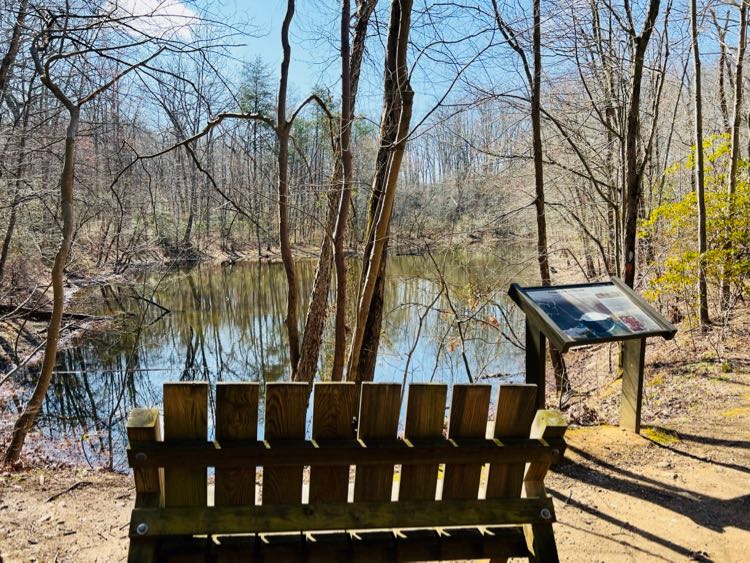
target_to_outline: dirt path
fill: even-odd
[[[106,562],[125,561],[127,554],[127,525],[134,500],[132,480],[125,476],[110,473],[67,469],[47,470],[36,469],[31,471],[3,474],[0,480],[0,559],[4,562]]]
[[[569,561],[691,561],[742,562],[750,560],[750,380],[750,317],[742,310],[734,320],[732,330],[702,338],[684,331],[673,343],[657,343],[648,347],[643,418],[645,425],[640,437],[611,425],[571,428],[566,438],[569,445],[565,464],[557,468],[547,482],[556,502],[558,522],[556,532],[562,558]],[[605,353],[585,357],[578,364],[576,388],[591,387],[577,405],[572,406],[568,416],[593,418],[616,424],[619,408],[620,382],[612,382],[602,365]],[[716,348],[723,351],[722,362],[714,360]]]
[[[750,542],[750,435],[699,431],[682,434],[679,442],[660,445],[612,426],[572,430],[569,440],[568,461],[549,480],[549,489],[556,502],[558,520],[556,535],[561,557],[569,561],[747,561]],[[750,420],[744,418],[745,430]]]

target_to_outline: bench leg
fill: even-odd
[[[528,549],[530,553],[529,557],[529,561],[543,563],[559,563],[559,558],[556,546],[552,524],[529,524],[524,526],[524,532]]]
[[[157,563],[157,540],[151,539],[131,538],[128,554],[128,563]]]

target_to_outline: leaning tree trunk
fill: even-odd
[[[321,247],[312,291],[310,295],[310,303],[308,308],[296,376],[296,380],[310,383],[315,378],[327,313],[327,299],[330,287],[333,250],[330,233],[334,232],[336,221],[338,194],[333,192],[328,195],[328,208],[325,227],[326,231]],[[331,184],[335,186],[340,175],[340,167],[336,162]]]
[[[332,236],[336,227],[340,192],[331,190],[328,197],[328,210],[325,225],[326,229],[323,238],[303,334],[296,380],[308,382],[312,381],[315,376],[327,314],[327,299],[331,282],[333,249]],[[354,113],[360,73],[369,21],[378,0],[359,1],[355,17],[354,34],[349,71],[351,83],[350,90],[350,116]],[[339,147],[335,147],[337,155],[331,182],[331,186],[338,186],[342,181],[342,170]]]
[[[346,338],[346,304],[347,290],[344,245],[351,201],[352,157],[350,142],[352,117],[351,96],[350,51],[349,38],[350,0],[342,0],[341,17],[341,68],[342,90],[339,148],[340,148],[342,177],[337,218],[334,235],[334,257],[336,273],[336,300],[334,358],[331,378],[335,381],[342,381],[345,356]]]
[[[384,82],[384,97],[379,148],[376,163],[376,175],[373,182],[368,229],[357,310],[348,361],[348,379],[354,381],[371,381],[374,377],[374,369],[381,329],[388,238],[397,182],[410,125],[413,101],[413,91],[409,82],[407,55],[412,0],[392,0],[386,51],[386,60]]]
[[[44,356],[41,372],[33,393],[22,413],[15,422],[10,443],[4,455],[4,463],[13,464],[18,461],[26,436],[33,425],[40,410],[49,386],[56,361],[56,355],[64,307],[64,270],[72,244],[74,225],[73,197],[75,146],[79,120],[79,107],[69,108],[69,122],[66,134],[66,141],[61,183],[62,238],[55,258],[51,274],[53,293],[53,304],[51,317],[48,325]]]

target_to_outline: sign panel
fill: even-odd
[[[547,314],[564,333],[576,340],[596,339],[610,337],[627,337],[636,334],[658,332],[663,329],[615,285],[588,286],[565,288],[547,288],[530,290],[526,292],[531,301]]]
[[[553,287],[523,287],[513,284],[510,295],[522,308],[531,321],[541,329],[559,351],[564,351],[573,346],[601,342],[632,339],[658,335],[667,338],[674,336],[676,329],[644,300],[618,279],[613,278],[611,282],[569,285]]]
[[[545,287],[522,287],[515,283],[510,286],[509,295],[526,315],[526,383],[537,385],[537,408],[544,408],[546,383],[546,341],[562,354],[572,347],[606,342],[622,341],[622,379],[621,425],[635,432],[639,432],[641,411],[646,340],[650,336],[660,336],[668,340],[676,335],[676,328],[640,296],[618,278],[611,278],[611,282],[605,282]]]

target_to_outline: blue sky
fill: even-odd
[[[340,0],[298,0],[291,30],[290,105],[304,97],[318,85],[328,87],[336,98],[339,94],[339,76],[340,70],[338,57],[340,16]],[[424,47],[436,37],[430,33],[421,35],[416,30],[412,34],[412,50],[409,63],[415,65],[417,54],[421,54],[412,77],[412,86],[416,92],[414,124],[418,123],[451,86],[458,68],[490,37],[486,35],[458,44]],[[286,8],[286,0],[224,0],[216,9],[229,22],[246,22],[255,32],[242,41],[247,44],[235,51],[237,57],[248,62],[260,56],[277,80],[281,60],[280,31]],[[373,19],[367,45],[367,54],[363,67],[357,101],[357,114],[377,122],[380,116],[382,95],[383,42],[388,15],[389,3],[384,1],[379,4]],[[422,15],[416,7],[411,21],[415,29],[438,25],[440,39],[447,41],[464,35],[475,24],[465,15],[456,15],[457,8],[435,8],[429,17]],[[454,93],[460,97],[461,83],[456,85]],[[438,22],[431,21],[432,17],[445,18]]]
[[[292,55],[289,75],[293,97],[302,97],[320,83],[334,88],[338,80],[338,61],[333,59],[336,53],[328,38],[338,39],[338,24],[330,2],[318,0],[298,0],[290,34]],[[229,20],[246,21],[254,31],[253,36],[244,38],[246,45],[236,50],[237,57],[249,62],[260,56],[277,79],[282,57],[280,35],[282,22],[286,11],[286,2],[282,0],[224,0],[221,11]]]

